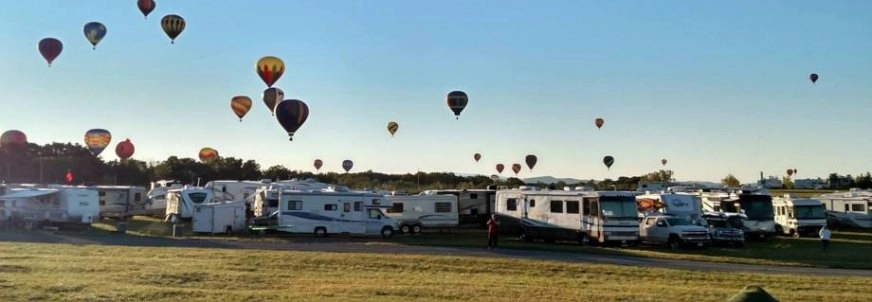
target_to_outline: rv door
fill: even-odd
[[[366,227],[367,223],[362,211],[355,211],[354,204],[363,204],[363,200],[358,200],[354,201],[344,201],[341,205],[341,213],[340,217],[344,220],[342,230],[353,234],[358,234],[366,232],[367,228]]]

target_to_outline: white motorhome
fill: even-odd
[[[868,190],[851,189],[849,192],[837,192],[816,196],[813,198],[820,200],[824,205],[827,211],[827,215],[833,227],[845,226],[859,228],[872,228],[872,191]]]
[[[734,213],[746,215],[747,219],[743,221],[744,225],[744,233],[747,238],[752,238],[771,239],[776,233],[775,222],[774,218],[775,214],[772,199],[767,190],[766,189],[747,189],[731,191],[717,192],[704,192],[700,193],[705,211]]]
[[[0,196],[0,205],[4,210],[6,216],[17,221],[23,221],[28,228],[45,226],[68,227],[88,227],[99,218],[100,211],[97,191],[92,189],[69,187],[56,187],[54,188],[16,188],[7,190],[6,194]]]
[[[181,182],[174,180],[158,180],[151,183],[149,191],[146,194],[147,198],[145,208],[146,215],[157,216],[162,216],[166,215],[167,199],[166,193],[171,189],[179,189],[185,187]]]
[[[784,197],[774,197],[772,202],[775,210],[775,214],[776,230],[779,234],[797,237],[804,235],[817,236],[818,232],[826,223],[826,209],[821,201],[816,199],[798,198],[794,198],[785,193]]]
[[[567,187],[562,190],[541,190],[535,187],[522,186],[516,189],[496,191],[496,212],[502,233],[509,235],[518,235],[525,240],[542,239],[549,243],[558,240],[576,240],[581,244],[620,242],[634,244],[638,243],[639,226],[633,192],[607,191],[600,192],[577,190]]]
[[[167,196],[166,215],[167,219],[171,219],[173,217],[184,219],[193,218],[194,205],[214,203],[214,197],[212,190],[201,187],[190,187],[186,186],[178,189],[171,189],[167,191],[166,196]]]
[[[260,232],[271,230],[294,233],[313,233],[319,236],[342,233],[367,235],[378,234],[385,238],[391,238],[400,225],[396,220],[385,215],[382,210],[391,206],[384,195],[367,192],[345,190],[341,188],[330,187],[322,190],[288,190],[279,188],[277,193],[279,209],[268,216],[253,218],[248,230]]]
[[[486,223],[490,216],[495,212],[496,192],[496,188],[491,186],[486,189],[467,189],[459,190],[455,189],[449,190],[429,190],[422,192],[423,194],[450,195],[455,196],[458,200],[458,209],[459,225],[474,225],[486,227]]]
[[[293,179],[274,182],[266,186],[261,187],[255,191],[251,207],[254,217],[266,216],[278,210],[279,189],[292,190],[311,191],[324,190],[329,188],[333,188],[338,191],[345,191],[350,190],[346,187],[342,186],[335,186],[320,182],[311,178],[305,179]]]
[[[388,202],[392,205],[386,212],[387,216],[398,220],[400,233],[414,234],[422,232],[423,228],[450,228],[458,226],[459,222],[458,211],[457,198],[450,195],[430,195],[423,194],[419,195],[387,195]]]
[[[244,201],[234,201],[230,202],[225,202],[197,204],[193,206],[192,225],[192,231],[196,233],[223,233],[227,234],[238,231],[243,230],[246,222],[245,205]]]
[[[673,216],[684,217],[693,222],[698,222],[702,214],[702,202],[700,197],[695,194],[683,192],[665,192],[661,193],[645,194],[635,196],[640,218],[647,216],[655,212],[669,214]]]

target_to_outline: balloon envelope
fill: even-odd
[[[320,159],[315,159],[314,162],[314,167],[317,169],[315,170],[320,170],[323,164],[323,161]]]
[[[475,161],[478,162],[481,158],[481,154],[477,153],[475,153],[474,156],[473,155]]]
[[[604,119],[602,118],[596,118],[595,120],[595,124],[597,128],[601,128],[604,124]]]
[[[252,106],[252,101],[249,97],[245,96],[234,96],[231,100],[231,108],[235,115],[239,118],[241,123],[243,117],[248,113]]]
[[[118,157],[123,160],[130,158],[134,153],[135,149],[133,144],[131,143],[129,139],[125,139],[124,141],[118,143],[115,150]]]
[[[460,114],[468,104],[468,97],[466,93],[462,91],[451,91],[447,96],[447,104],[458,120]]]
[[[346,172],[346,173],[350,171],[352,169],[353,165],[353,161],[349,160],[344,160],[342,163],[342,167]]]
[[[787,168],[786,173],[788,176],[792,176],[794,172],[793,171],[792,169],[788,169]]]
[[[284,62],[280,58],[273,56],[264,56],[257,61],[256,66],[256,71],[259,76],[268,87],[272,87],[277,80],[283,75],[285,68]]]
[[[147,16],[155,9],[156,5],[155,1],[151,0],[138,0],[137,3],[138,8],[147,20]]]
[[[500,163],[501,164],[497,164],[496,167],[497,172],[501,174],[503,171],[505,167],[504,165]]]
[[[512,166],[512,170],[516,175],[521,171],[522,167],[519,163],[514,163]]]
[[[27,139],[25,134],[18,130],[8,130],[3,133],[0,137],[0,146],[23,145],[27,143]]]
[[[398,127],[399,127],[397,123],[393,121],[392,121],[388,123],[387,128],[392,137],[394,135],[398,129]]]
[[[603,159],[603,163],[610,169],[614,162],[614,158],[611,156],[605,156]]]
[[[817,81],[819,77],[816,73],[811,73],[809,77],[813,84]]]
[[[199,151],[198,155],[199,159],[203,162],[207,162],[212,161],[218,158],[219,158],[219,156],[218,151],[212,148],[208,147],[204,147]]]
[[[292,141],[295,133],[305,122],[308,118],[309,112],[308,106],[302,101],[294,99],[289,99],[281,102],[276,106],[275,115],[280,124],[289,136],[289,140]]]
[[[668,159],[661,159],[661,161],[662,165],[666,165],[668,161],[666,160]]]
[[[111,141],[111,134],[108,130],[102,129],[91,129],[86,132],[84,136],[85,144],[89,149],[94,156],[98,156],[109,145]]]
[[[275,87],[271,87],[264,90],[262,97],[264,103],[270,111],[272,115],[275,115],[274,111],[276,106],[280,101],[284,100],[285,94],[283,90]]]
[[[536,164],[538,159],[537,158],[535,155],[530,154],[525,157],[525,162],[530,170],[534,169],[533,168]]]
[[[102,23],[98,22],[89,22],[83,27],[84,34],[86,38],[92,45],[95,50],[97,44],[103,39],[107,32],[106,27]]]
[[[180,15],[171,14],[163,17],[161,21],[161,25],[163,30],[167,36],[171,39],[171,43],[174,43],[174,41],[184,30],[186,26],[186,22]]]
[[[47,62],[50,67],[52,62],[59,56],[63,49],[63,45],[61,41],[57,39],[53,38],[43,38],[38,44],[38,49],[42,56]]]

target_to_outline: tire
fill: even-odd
[[[800,238],[801,236],[799,232],[795,230],[791,229],[790,231],[790,235],[794,238]]]
[[[667,242],[667,245],[669,248],[674,250],[680,248],[680,242],[677,237],[673,236],[670,236]]]
[[[411,228],[407,224],[406,226],[405,224],[400,226],[400,233],[403,234],[409,234],[411,232]]]
[[[591,241],[588,235],[584,233],[581,233],[579,237],[579,245],[584,246],[588,246],[592,245]]]
[[[417,234],[421,233],[423,229],[421,225],[417,225],[412,226],[412,230],[411,230],[413,234]]]
[[[314,229],[314,233],[316,236],[323,237],[327,237],[327,233],[326,228],[322,227],[317,227]]]
[[[381,229],[380,233],[383,238],[388,239],[392,237],[394,233],[394,229],[393,228],[389,226],[386,226]]]

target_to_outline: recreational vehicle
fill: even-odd
[[[19,188],[7,190],[6,194],[0,196],[0,207],[5,210],[5,215],[11,220],[22,222],[26,228],[39,228],[43,226],[68,227],[88,227],[99,218],[99,205],[97,191],[91,189],[68,187],[58,187],[54,188]]]
[[[87,187],[98,191],[100,210],[100,217],[107,217],[126,218],[130,216],[146,214],[146,208],[145,188],[140,186],[107,186],[100,185]]]
[[[777,197],[773,198],[773,204],[775,211],[776,230],[779,234],[799,237],[803,235],[816,236],[818,231],[826,224],[826,209],[821,201],[816,199],[810,199],[792,198],[789,194],[785,194],[784,197]]]
[[[489,187],[486,189],[443,190],[428,190],[421,193],[425,194],[446,195],[451,195],[456,197],[458,201],[458,219],[460,225],[476,225],[482,227],[486,227],[486,223],[490,216],[495,212],[496,187]]]
[[[658,212],[675,216],[688,218],[690,221],[697,222],[702,214],[702,202],[700,197],[694,194],[682,192],[670,192],[666,193],[644,194],[635,196],[640,219],[654,212]]]
[[[828,220],[833,227],[839,227],[872,228],[872,191],[866,190],[852,189],[848,192],[837,192],[821,195],[814,197],[823,203],[827,211]]]
[[[277,189],[278,203],[279,209],[268,216],[253,218],[248,229],[257,232],[263,232],[271,230],[294,233],[313,233],[319,236],[342,233],[371,235],[378,234],[385,238],[391,238],[399,226],[396,220],[385,215],[382,210],[391,207],[384,195],[365,192],[342,190],[331,187],[326,189],[305,191],[301,190],[295,190]]]
[[[188,187],[186,186],[179,189],[171,189],[166,192],[167,200],[166,211],[167,219],[174,217],[182,219],[192,218],[194,205],[213,203],[214,202],[212,190],[199,187]]]
[[[173,180],[159,180],[157,181],[151,182],[150,190],[146,194],[147,198],[145,208],[146,215],[157,216],[162,216],[166,214],[167,200],[167,192],[171,189],[179,189],[184,187],[181,182]]]
[[[744,225],[744,231],[746,238],[752,238],[771,239],[776,233],[774,215],[774,208],[772,202],[772,197],[765,191],[744,191],[740,190],[736,192],[703,192],[701,195],[704,210],[712,212],[725,212],[730,213],[745,214],[747,219],[743,221]]]
[[[216,201],[244,201],[249,204],[252,200],[256,192],[259,188],[270,186],[269,180],[254,181],[234,180],[215,180],[207,182],[204,186],[204,188],[212,190]]]
[[[412,234],[421,233],[424,228],[450,228],[458,226],[458,201],[456,197],[448,195],[420,195],[387,195],[388,202],[392,205],[386,212],[387,216],[398,220],[400,233]]]
[[[638,235],[639,227],[634,196],[632,192],[608,191],[597,192],[576,190],[567,187],[562,190],[540,190],[534,187],[521,186],[517,189],[496,191],[496,212],[502,233],[509,235],[518,235],[526,241],[541,239],[547,242],[553,242],[557,240],[570,240],[585,244],[616,242],[635,244],[639,241]]]
[[[309,178],[307,179],[294,179],[275,182],[265,186],[261,187],[255,191],[251,207],[253,217],[267,216],[278,210],[279,189],[308,191],[317,190],[323,190],[331,187],[331,185],[320,182],[314,179]],[[348,190],[348,188],[343,186],[339,186],[334,189],[339,191]]]
[[[193,205],[192,226],[192,231],[196,233],[225,233],[227,234],[244,229],[246,221],[245,208],[245,203],[242,201],[234,201],[230,202],[206,203]]]

